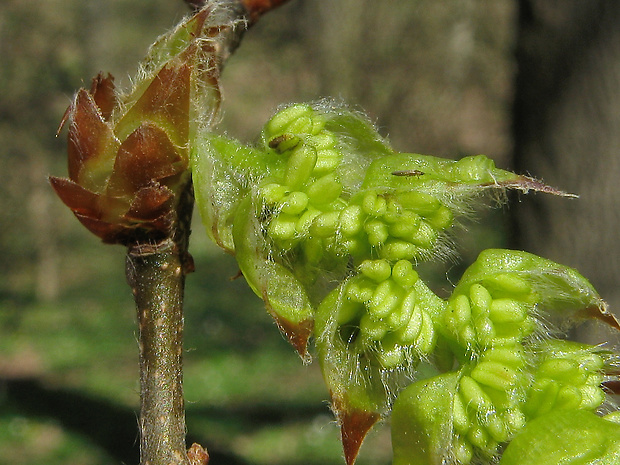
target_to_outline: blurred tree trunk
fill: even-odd
[[[519,0],[520,16],[517,50],[518,73],[516,82],[514,115],[515,163],[518,171],[531,173],[551,185],[581,195],[579,200],[569,200],[540,195],[522,202],[515,209],[515,245],[578,269],[589,279],[617,314],[620,306],[620,247],[617,230],[620,220],[620,160],[620,10],[618,2],[613,0]],[[603,336],[591,333],[582,337],[594,343]]]

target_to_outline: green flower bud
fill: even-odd
[[[398,304],[398,308],[389,315],[388,324],[391,329],[399,329],[405,327],[411,320],[415,308],[416,300],[416,294],[415,289],[409,289],[400,300]],[[404,344],[404,340],[399,342]]]
[[[421,220],[420,216],[412,212],[407,211],[395,217],[389,226],[389,232],[391,236],[410,241],[415,237],[419,230],[421,225]]]
[[[493,404],[490,398],[475,380],[469,376],[463,376],[459,382],[459,391],[463,398],[463,403],[477,411],[483,413],[493,410]]]
[[[422,354],[426,354],[430,353],[433,349],[435,345],[436,339],[436,334],[434,326],[433,321],[430,316],[427,312],[422,312],[422,324],[420,332],[415,342],[414,346],[418,352]]]
[[[415,235],[411,238],[411,242],[416,245],[422,248],[430,250],[434,248],[438,237],[437,231],[430,226],[426,221],[421,221],[420,226],[418,230]]]
[[[428,224],[436,230],[441,230],[448,229],[453,223],[454,219],[454,215],[450,209],[443,205],[438,208],[438,209],[435,213],[426,216],[425,219]]]
[[[497,447],[497,444],[492,441],[488,432],[483,426],[475,424],[469,431],[467,435],[467,439],[472,445],[474,447],[482,450],[483,452],[492,451]]]
[[[340,153],[336,150],[330,149],[318,149],[317,152],[317,158],[315,166],[313,171],[313,175],[318,176],[324,175],[332,172],[337,169],[341,162],[341,157]]]
[[[497,414],[491,414],[484,418],[483,423],[485,428],[492,440],[498,443],[505,442],[508,438],[510,433],[504,419]]]
[[[376,192],[370,191],[363,197],[362,204],[362,208],[364,212],[368,215],[376,217],[380,217],[386,212],[387,208],[387,203],[385,198],[381,196],[378,196]]]
[[[340,212],[336,211],[331,211],[329,212],[322,213],[316,216],[310,227],[310,233],[314,236],[325,238],[327,237],[334,236],[339,225],[339,220]]]
[[[527,307],[523,303],[510,299],[505,298],[503,299],[496,299],[491,302],[489,309],[489,319],[496,323],[521,323],[527,316]]]
[[[411,262],[407,260],[398,260],[394,265],[392,269],[392,275],[395,282],[405,289],[408,289],[415,284],[418,279],[418,273],[414,270]]]
[[[419,215],[426,217],[435,215],[442,206],[439,200],[434,196],[420,192],[412,191],[408,191],[404,192],[400,192],[397,196],[399,203],[405,208],[413,211]]]
[[[347,237],[352,237],[360,233],[363,227],[363,222],[364,216],[361,207],[357,205],[349,205],[348,207],[344,208],[340,214],[339,220],[340,224],[340,230],[343,235]]]
[[[308,204],[308,197],[305,193],[297,191],[292,192],[283,199],[282,200],[279,205],[280,210],[283,214],[294,215],[292,216],[299,215],[305,211]]]
[[[456,437],[453,443],[453,449],[452,454],[456,462],[454,463],[463,464],[468,464],[472,461],[473,457],[473,449],[470,443],[466,441],[460,437]]]
[[[523,277],[513,273],[500,273],[496,275],[484,279],[484,285],[488,288],[492,290],[495,295],[500,298],[504,295],[512,297],[521,296],[529,294],[532,292],[532,285]]]
[[[414,345],[418,339],[422,331],[422,327],[424,320],[424,312],[418,307],[415,306],[407,323],[395,332],[396,338],[404,345]]]
[[[317,151],[333,149],[338,146],[338,141],[336,137],[332,132],[324,130],[317,134],[309,136],[305,138],[305,142],[315,148]],[[336,151],[333,152],[337,153]]]
[[[296,229],[297,217],[292,215],[280,214],[270,222],[268,229],[269,236],[276,240],[283,241],[295,239],[296,233]]]
[[[452,410],[454,426],[455,431],[461,435],[465,435],[469,431],[472,426],[472,423],[466,410],[466,406],[463,401],[461,396],[454,396],[453,410]]]
[[[285,184],[292,190],[299,190],[309,179],[316,163],[317,155],[314,149],[306,145],[301,145],[292,151],[287,163],[285,177]]]
[[[370,301],[374,293],[374,287],[369,281],[365,280],[355,279],[351,280],[346,288],[346,294],[348,298],[356,302],[362,303],[366,303]]]
[[[390,264],[385,260],[364,260],[359,266],[359,271],[365,276],[377,283],[381,283],[389,278],[392,272]]]
[[[307,194],[311,201],[315,206],[330,204],[340,197],[342,190],[342,186],[338,179],[334,173],[331,173],[319,178],[310,184],[306,189]]]
[[[388,331],[387,323],[382,320],[378,320],[374,318],[370,313],[365,313],[362,317],[360,321],[360,331],[362,336],[368,341],[379,341],[385,337]]]
[[[388,239],[389,235],[388,229],[386,225],[382,221],[378,220],[373,220],[368,222],[364,226],[364,230],[368,237],[368,242],[374,247],[379,247]],[[388,259],[388,260],[393,258],[383,257]]]
[[[379,250],[380,257],[391,261],[402,260],[410,260],[417,256],[420,252],[420,250],[415,244],[400,240],[388,239]]]
[[[288,107],[275,114],[268,122],[265,126],[264,133],[271,136],[287,133],[305,133],[312,129],[312,122],[314,111],[310,105],[304,104],[296,104]],[[292,130],[301,128],[303,130]]]
[[[529,417],[533,418],[558,409],[585,409],[592,410],[598,407],[604,400],[604,393],[600,386],[602,378],[600,374],[603,364],[601,357],[596,354],[594,346],[557,340],[552,340],[541,344],[536,348],[539,355],[532,385],[530,389],[525,407],[525,411]]]
[[[285,152],[293,149],[297,147],[301,142],[301,137],[291,134],[283,134],[273,138],[268,142],[268,146],[276,151],[276,152],[281,154]]]
[[[368,312],[372,319],[382,319],[388,316],[396,307],[402,297],[398,291],[395,283],[391,280],[385,280],[378,285],[368,305]]]
[[[509,367],[501,363],[495,362],[485,361],[477,364],[471,372],[471,377],[479,383],[492,388],[505,391],[513,387],[517,381],[518,373]]]
[[[265,185],[260,188],[260,192],[262,197],[266,203],[271,205],[280,203],[285,197],[289,192],[289,187],[276,183],[270,183]]]
[[[603,403],[605,399],[605,395],[601,388],[597,385],[585,384],[579,388],[582,400],[579,406],[580,409],[589,410],[593,410],[599,407]]]
[[[306,210],[303,213],[298,219],[296,223],[296,230],[298,234],[303,236],[307,236],[314,221],[321,213],[320,211],[311,207]]]

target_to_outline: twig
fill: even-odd
[[[205,465],[209,455],[196,443],[187,453],[185,441],[186,432],[183,387],[183,306],[185,275],[193,270],[193,264],[188,249],[192,211],[194,202],[192,183],[190,176],[174,211],[175,219],[171,237],[155,242],[145,240],[130,246],[127,253],[126,274],[135,299],[139,326],[141,403],[140,426],[141,465]],[[261,15],[285,2],[287,0],[238,0],[236,7],[231,1],[235,13],[249,25],[253,24]],[[233,28],[224,46],[219,52],[221,59],[217,61],[220,67],[239,42],[244,30]],[[205,4],[201,1],[185,0],[195,8]]]
[[[186,434],[183,388],[183,304],[185,275],[193,269],[191,258],[187,252],[193,203],[192,187],[189,181],[178,204],[174,236],[155,244],[137,244],[129,248],[127,255],[126,275],[135,300],[139,326],[141,405],[140,425],[141,441],[141,465],[189,465],[185,441]]]

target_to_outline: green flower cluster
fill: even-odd
[[[353,193],[345,191],[341,178],[345,174],[340,169],[346,144],[341,142],[334,132],[326,128],[327,121],[323,115],[307,104],[289,106],[275,115],[266,125],[262,134],[262,144],[267,156],[281,156],[281,165],[274,175],[262,180],[259,193],[266,208],[266,233],[280,252],[295,251],[308,270],[333,268],[335,263],[352,258],[357,262],[374,257],[384,258],[390,261],[417,259],[430,256],[435,248],[441,231],[448,229],[453,223],[453,213],[435,197],[426,193],[407,190],[400,191],[372,188]]]
[[[526,380],[524,376],[525,359],[522,351],[516,350],[516,347],[501,347],[486,350],[475,365],[470,369],[468,374],[463,374],[459,380],[453,406],[454,436],[453,440],[454,454],[460,464],[469,464],[475,451],[488,458],[496,453],[499,444],[505,442],[525,425],[526,419],[520,407],[523,397],[524,384]]]
[[[447,301],[432,293],[415,269],[418,262],[451,255],[450,230],[477,205],[477,199],[490,190],[511,188],[559,193],[536,181],[496,168],[492,161],[481,155],[455,161],[420,155],[396,153],[364,117],[330,102],[287,106],[271,118],[262,131],[259,148],[251,148],[212,134],[204,141],[204,150],[193,155],[198,200],[209,233],[220,246],[235,254],[241,270],[253,290],[263,298],[275,321],[306,361],[308,338],[314,336],[321,367],[341,429],[346,461],[352,465],[365,435],[375,422],[395,408],[392,429],[395,465],[449,462],[460,465],[494,460],[500,448],[523,430],[530,421],[562,409],[594,411],[606,398],[600,386],[605,363],[597,348],[551,339],[550,334],[584,312],[610,322],[603,302],[588,282],[574,270],[523,252],[487,250],[468,268]]]
[[[424,304],[427,300],[425,294],[430,292],[419,278],[410,261],[400,260],[392,265],[385,259],[363,261],[359,267],[360,274],[347,281],[344,287],[344,300],[338,309],[337,320],[341,339],[347,343],[354,352],[361,354],[368,352],[374,353],[382,367],[389,369],[402,365],[407,357],[416,360],[432,351],[436,338],[435,330],[431,315]]]
[[[602,372],[605,365],[605,360],[596,350],[594,346],[559,340],[550,340],[542,343],[536,348],[536,368],[526,402],[523,409],[528,418],[535,418],[555,410],[570,409],[595,410],[605,401],[605,394],[601,388],[603,380]]]
[[[515,274],[504,273],[487,279],[482,283],[474,283],[466,293],[453,294],[449,300],[444,322],[445,327],[449,335],[470,352],[476,353],[487,348],[518,343],[526,336],[530,335],[536,329],[536,318],[529,311],[535,298],[527,281]]]
[[[500,444],[507,442],[531,420],[560,409],[579,409],[593,411],[605,401],[605,395],[601,385],[605,362],[596,347],[549,338],[547,324],[556,311],[568,312],[577,302],[585,307],[594,307],[602,305],[598,297],[587,281],[568,268],[523,252],[487,249],[465,273],[446,304],[439,327],[459,366],[451,412],[453,429],[450,453],[459,465],[467,465],[476,457],[487,460],[497,455]]]
[[[580,410],[593,411],[605,401],[605,394],[601,386],[604,361],[593,346],[552,339],[526,348],[515,345],[498,346],[484,351],[476,361],[462,369],[453,403],[453,419],[454,425],[453,454],[458,464],[469,465],[474,455],[488,459],[496,455],[500,444],[508,441],[531,420],[559,410]]]

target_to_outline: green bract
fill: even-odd
[[[610,357],[597,348],[553,339],[580,317],[595,317],[619,327],[592,286],[574,270],[524,252],[488,249],[469,267],[448,299],[441,299],[422,281],[415,268],[419,262],[453,256],[453,227],[479,205],[484,194],[509,188],[563,194],[529,178],[496,168],[493,161],[479,154],[456,161],[427,156],[394,152],[365,117],[331,101],[291,105],[280,110],[265,124],[256,148],[204,132],[192,157],[197,201],[210,237],[235,257],[244,276],[304,360],[309,361],[308,340],[314,336],[321,367],[341,429],[346,462],[352,465],[365,435],[375,422],[389,414],[395,401],[392,434],[396,464],[484,463],[495,459],[501,448],[533,421],[563,410],[595,411],[605,399],[600,385]]]
[[[620,425],[600,417],[590,412],[575,410],[559,410],[530,422],[515,438],[507,448],[498,465],[537,465],[541,464],[550,465],[614,465],[620,463]]]

